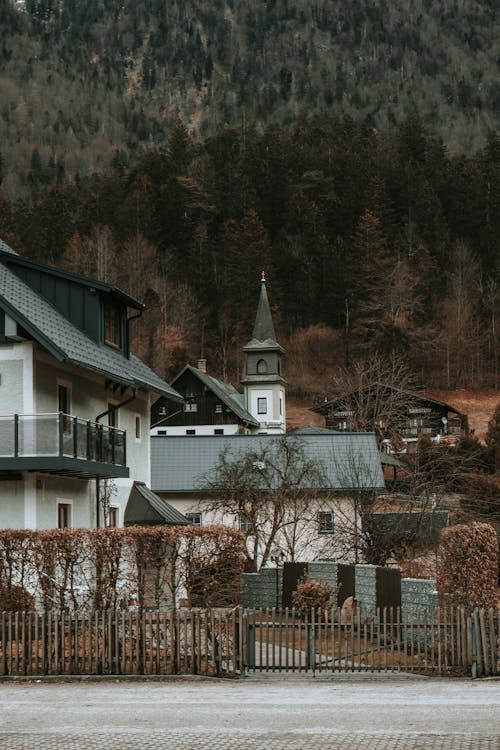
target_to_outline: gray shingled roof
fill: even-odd
[[[339,434],[339,431],[328,428],[316,426],[306,426],[293,430],[293,435],[302,436],[306,435],[329,434]],[[393,456],[384,452],[379,452],[380,459],[382,464],[395,467],[402,467],[404,464],[399,460]]]
[[[223,451],[229,451],[235,456],[264,448],[268,449],[285,437],[269,435],[237,435],[233,436],[152,436],[151,441],[151,486],[155,492],[190,493],[202,490],[210,476],[214,477],[216,467]],[[379,454],[374,433],[318,433],[311,435],[303,435],[298,439],[307,459],[312,459],[325,471],[325,490],[373,489],[384,490],[384,483]]]
[[[6,252],[12,255],[18,255],[15,251],[2,240],[0,238],[0,251]]]
[[[173,525],[186,525],[189,523],[185,516],[163,499],[150,490],[145,483],[136,481],[132,486],[125,514],[125,523],[135,523],[140,524],[157,523]]]
[[[225,383],[190,365],[187,365],[179,376],[187,370],[192,373],[205,385],[225,404],[235,413],[237,417],[247,424],[258,428],[261,424],[246,410],[243,404],[243,394],[240,394],[232,385]],[[175,383],[178,378],[172,382]]]
[[[33,290],[4,265],[0,261],[0,306],[38,342],[60,361],[67,361],[93,371],[125,385],[154,391],[175,400],[182,401],[182,397],[137,357],[133,355],[128,358],[104,344],[100,345],[88,337],[62,315],[47,301]]]

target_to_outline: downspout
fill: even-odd
[[[130,403],[136,399],[136,388],[134,388],[132,396],[117,404],[113,405],[105,411],[96,416],[95,419],[97,425],[101,419],[111,413],[114,413],[124,406]],[[95,479],[96,485],[96,528],[100,528],[100,481],[97,474]]]
[[[130,324],[133,320],[141,318],[144,310],[144,306],[143,306],[136,315],[132,315],[131,317],[127,317],[126,322],[126,350],[125,354],[128,359],[130,356]]]

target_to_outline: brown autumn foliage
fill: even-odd
[[[323,609],[329,606],[331,594],[334,593],[334,589],[328,585],[322,584],[320,580],[312,579],[307,572],[297,584],[296,589],[292,595],[293,604],[299,610],[304,611],[312,608]]]
[[[440,600],[443,604],[464,607],[468,610],[478,607],[488,608],[495,606],[498,568],[498,541],[496,532],[490,524],[474,522],[470,524],[461,524],[444,529],[441,533],[440,552],[437,575],[437,587]]]
[[[239,603],[244,557],[244,536],[240,532],[220,526],[202,527],[137,527],[118,529],[67,529],[43,531],[0,531],[0,607],[26,609],[35,603],[44,610],[96,610],[128,606],[130,598],[140,607],[176,606],[180,597],[187,597],[190,604],[201,606],[227,606]]]

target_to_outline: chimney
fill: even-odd
[[[207,362],[206,359],[202,358],[198,360],[198,362],[197,366],[199,370],[206,373],[207,369],[206,364],[207,366]]]

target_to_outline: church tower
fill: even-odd
[[[285,350],[277,343],[266,288],[265,275],[263,271],[261,282],[260,294],[252,338],[243,349],[245,360],[244,376],[241,381],[244,388],[245,406],[250,413],[260,424],[259,433],[279,434],[286,432],[285,389],[285,381],[282,375],[282,358]]]

